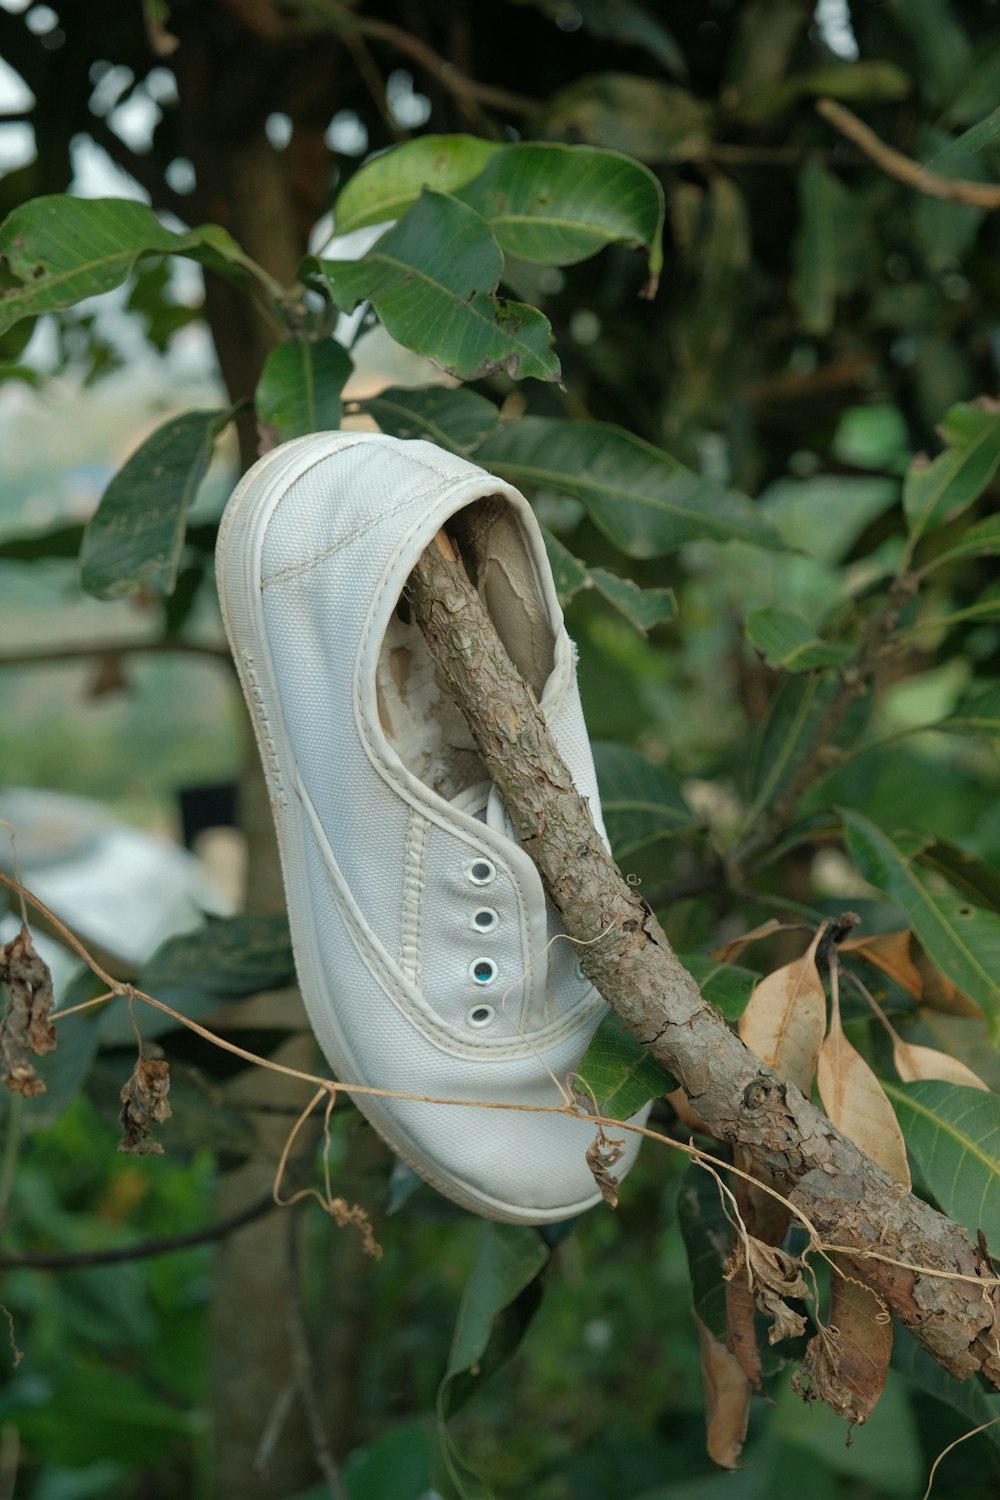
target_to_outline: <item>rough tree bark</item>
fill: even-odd
[[[958,1380],[979,1371],[1000,1388],[1000,1288],[989,1257],[953,1222],[891,1180],[793,1086],[782,1081],[744,1046],[678,961],[648,903],[622,877],[595,830],[586,800],[576,791],[532,693],[514,668],[451,540],[441,533],[421,558],[410,580],[411,605],[440,671],[474,736],[483,761],[571,936],[589,944],[581,950],[588,975],[657,1062],[678,1078],[707,1127],[721,1140],[738,1145],[776,1180],[823,1240],[845,1248],[859,1275],[889,1304],[916,1339]]]

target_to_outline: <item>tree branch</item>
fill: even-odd
[[[468,723],[486,767],[572,938],[587,944],[581,951],[585,971],[657,1062],[678,1078],[701,1117],[717,1138],[742,1146],[755,1164],[776,1180],[822,1241],[846,1252],[859,1273],[897,1313],[914,1337],[957,1379],[979,1371],[1000,1388],[1000,1286],[988,1259],[956,1224],[894,1182],[795,1089],[766,1067],[701,997],[695,981],[679,963],[648,904],[622,877],[595,830],[586,801],[573,784],[531,692],[515,670],[449,539],[441,532],[414,569],[408,589],[412,607],[443,679]]]
[[[231,667],[232,663],[230,653],[225,648],[172,637],[145,641],[96,641],[92,643],[70,643],[20,652],[0,653],[0,667],[29,667],[45,665],[56,665],[75,660],[152,653],[184,653],[204,656]]]
[[[982,183],[944,176],[931,170],[887,144],[868,126],[846,107],[830,99],[819,99],[816,105],[817,112],[855,144],[887,174],[926,194],[943,200],[960,202],[989,210],[1000,209],[1000,184]]]
[[[146,1240],[133,1245],[92,1251],[66,1252],[0,1252],[0,1269],[24,1268],[56,1271],[115,1264],[158,1256],[221,1240],[265,1215],[278,1206],[272,1192],[242,1210],[201,1230]]]

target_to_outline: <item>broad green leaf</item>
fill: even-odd
[[[654,765],[633,749],[619,744],[596,742],[593,749],[601,796],[603,817],[615,858],[620,862],[631,857],[652,842],[699,826],[699,821],[684,802],[677,779],[665,769]]]
[[[735,964],[728,964],[703,954],[678,954],[680,961],[696,981],[704,999],[719,1009],[728,1021],[739,1020],[761,975],[755,971]]]
[[[689,1266],[693,1308],[702,1322],[718,1340],[725,1341],[728,1329],[726,1290],[726,1271],[733,1231],[718,1181],[709,1170],[692,1163],[682,1177],[677,1196],[677,1215]]]
[[[363,300],[371,300],[388,332],[400,343],[429,358],[460,379],[471,380],[502,369],[513,378],[559,379],[559,363],[550,346],[551,329],[547,320],[533,308],[493,296],[502,271],[502,254],[488,225],[476,212],[454,198],[426,189],[401,220],[359,260],[321,262],[335,298],[346,309]]]
[[[353,368],[351,357],[343,347],[333,339],[318,342],[294,338],[277,346],[268,356],[256,388],[255,407],[259,419],[276,429],[280,441],[339,427],[341,418],[341,391]]]
[[[519,486],[541,486],[582,500],[595,523],[624,553],[641,559],[661,555],[695,539],[742,540],[777,549],[782,543],[748,498],[701,478],[664,452],[617,427],[600,422],[538,417],[527,417],[503,424],[476,450],[476,459]]]
[[[1000,1035],[1000,914],[974,906],[964,898],[927,889],[914,872],[913,863],[899,852],[892,840],[866,818],[850,810],[842,814],[848,850],[864,877],[903,909],[912,928],[931,960],[985,1013],[995,1042]]]
[[[334,205],[334,225],[337,236],[368,226],[398,219],[419,197],[424,186],[443,193],[453,193],[479,174],[495,154],[503,148],[499,143],[461,134],[421,136],[375,156],[356,171],[337,198]]]
[[[909,1084],[885,1083],[885,1088],[895,1108],[908,1148],[920,1167],[923,1179],[945,1213],[964,1226],[974,1239],[978,1229],[982,1229],[991,1247],[1000,1244],[1000,1095],[935,1080],[926,1080]]]
[[[769,665],[794,673],[841,664],[853,654],[851,646],[828,643],[814,636],[806,621],[791,611],[771,608],[764,608],[752,612],[746,620],[746,635],[761,652]]]
[[[543,526],[542,532],[557,594],[561,604],[565,606],[582,590],[588,586],[588,571],[585,565],[579,561],[561,541]]]
[[[964,1418],[968,1429],[985,1427],[980,1436],[1000,1452],[1000,1392],[991,1392],[982,1384],[974,1380],[958,1381],[912,1338],[895,1340],[892,1364],[911,1383],[938,1401],[947,1403]]]
[[[984,590],[975,603],[943,614],[930,613],[914,622],[910,627],[900,632],[901,636],[916,634],[925,629],[940,630],[961,622],[972,621],[991,621],[1000,618],[1000,582],[990,585]]]
[[[614,1011],[609,1011],[598,1026],[577,1069],[579,1076],[589,1088],[580,1090],[588,1098],[591,1090],[599,1113],[617,1119],[626,1120],[639,1111],[650,1100],[665,1095],[677,1087],[676,1080],[655,1061]]]
[[[991,112],[987,117],[965,131],[949,143],[942,155],[954,153],[974,153],[994,144],[1000,137],[1000,106]]]
[[[633,581],[601,568],[589,569],[572,554],[558,538],[542,528],[557,593],[561,603],[565,606],[582,591],[593,591],[619,612],[642,634],[657,624],[674,619],[676,612],[676,597],[671,589],[643,589]]]
[[[77,1470],[113,1455],[119,1462],[138,1468],[159,1461],[182,1436],[190,1440],[201,1431],[202,1419],[199,1412],[180,1410],[170,1402],[147,1393],[132,1372],[117,1371],[108,1364],[71,1363],[68,1353],[61,1366],[62,1377],[54,1387],[44,1382],[42,1401],[18,1413],[17,1424],[23,1442],[46,1454],[50,1464]]]
[[[872,263],[872,238],[862,204],[836,176],[814,162],[802,168],[800,176],[800,222],[794,249],[795,268],[793,290],[802,328],[808,333],[823,335],[833,327],[837,296],[851,292],[866,275]]]
[[[433,1451],[425,1418],[416,1418],[393,1427],[354,1449],[342,1465],[343,1488],[351,1500],[417,1500],[418,1496],[433,1496]],[[326,1500],[331,1492],[325,1482],[318,1490],[297,1496],[295,1500]]]
[[[684,54],[671,33],[653,16],[633,0],[580,0],[574,0],[573,11],[579,16],[581,29],[595,36],[642,48],[660,63],[667,72],[683,78],[687,70]],[[531,5],[558,22],[565,20],[568,13],[565,0],[513,0],[516,4]]]
[[[589,580],[592,587],[643,634],[656,625],[672,620],[676,614],[676,597],[671,589],[643,589],[632,580],[617,575],[603,568],[590,568]]]
[[[203,226],[180,234],[163,227],[148,206],[131,200],[78,198],[66,195],[37,197],[14,210],[0,227],[0,255],[22,284],[0,291],[0,332],[25,317],[69,307],[85,298],[111,290],[127,278],[141,255],[152,252],[181,254],[195,259],[245,285],[249,263],[237,244],[219,226]]]
[[[1000,412],[984,405],[962,403],[951,408],[939,428],[949,447],[932,462],[917,457],[910,465],[903,485],[903,504],[911,539],[915,539],[963,511],[979,497],[1000,464]]]
[[[696,159],[709,152],[711,137],[711,107],[683,89],[631,73],[607,72],[586,76],[556,93],[545,107],[538,124],[543,135],[582,141],[621,152],[645,162],[662,162],[674,159]]]
[[[662,265],[663,190],[649,169],[621,154],[592,147],[526,142],[499,150],[480,175],[463,187],[456,195],[488,220],[501,249],[524,260],[547,265],[570,265],[592,256],[609,243],[621,242],[646,248],[654,286]]]
[[[916,55],[917,68],[914,75],[920,78],[921,90],[933,103],[940,105],[948,103],[956,90],[968,77],[973,57],[972,46],[955,7],[947,0],[889,0],[887,8],[896,24],[906,32]]]
[[[904,98],[911,92],[912,84],[907,75],[893,63],[882,59],[868,59],[850,63],[833,63],[787,77],[741,103],[740,118],[758,125],[770,120],[804,97],[830,97],[843,100],[892,101]]]
[[[121,597],[143,587],[165,595],[173,590],[182,553],[187,512],[208,469],[217,436],[232,419],[232,409],[221,411],[192,411],[173,419],[154,431],[110,481],[85,532],[81,552],[82,586],[87,592],[103,598]]]
[[[992,865],[944,839],[936,838],[922,844],[913,854],[914,860],[924,867],[941,873],[954,887],[977,904],[1000,912],[1000,872]]]
[[[923,565],[922,572],[930,572],[954,561],[974,556],[1000,555],[1000,513],[996,513],[969,527],[958,542],[939,554]]]
[[[959,702],[952,714],[935,724],[934,728],[952,733],[984,735],[988,737],[1000,736],[1000,682],[985,690],[969,694]]]
[[[480,1224],[475,1257],[460,1305],[445,1374],[438,1395],[438,1410],[443,1419],[458,1409],[515,1350],[536,1311],[541,1297],[540,1277],[549,1259],[549,1249],[539,1234],[532,1228],[484,1221]]]
[[[804,750],[809,746],[826,710],[830,696],[836,686],[832,678],[817,674],[794,675],[783,682],[769,705],[767,713],[754,738],[748,762],[748,788],[753,798],[751,820],[779,794],[790,778]]]
[[[874,519],[899,502],[899,483],[890,479],[818,475],[808,479],[782,479],[769,486],[759,497],[760,508],[767,518],[780,532],[788,548],[805,553],[832,564],[840,563]],[[867,462],[849,457],[846,461]]]
[[[424,439],[463,456],[477,445],[498,424],[499,412],[492,402],[469,390],[432,386],[415,389],[388,387],[373,397],[358,401],[357,408],[374,419],[383,432],[402,439]]]
[[[139,987],[158,998],[172,997],[172,1002],[182,1000],[187,994],[209,992],[220,999],[239,999],[267,989],[279,989],[294,981],[295,971],[287,920],[284,914],[243,914],[235,917],[210,919],[202,928],[168,939],[151,958],[139,976]]]

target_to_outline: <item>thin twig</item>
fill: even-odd
[[[58,665],[72,660],[142,654],[182,653],[204,656],[231,667],[232,660],[227,648],[171,637],[147,641],[124,641],[66,642],[56,646],[0,654],[0,667],[32,667],[44,665]]]
[[[851,110],[833,100],[824,98],[817,101],[816,110],[830,123],[855,144],[886,173],[922,193],[943,200],[960,202],[988,210],[1000,209],[1000,184],[976,182],[964,179],[947,177],[933,171],[885,142]]]
[[[24,1268],[55,1271],[115,1264],[149,1258],[191,1248],[223,1239],[275,1209],[277,1206],[270,1192],[246,1208],[203,1229],[145,1240],[133,1245],[90,1251],[68,1252],[0,1252],[0,1269]]]
[[[296,1206],[290,1210],[287,1219],[287,1284],[286,1325],[291,1346],[294,1383],[303,1406],[316,1462],[326,1482],[331,1500],[350,1500],[330,1446],[317,1393],[315,1370],[310,1350],[302,1300],[301,1261],[299,1239],[301,1210]]]

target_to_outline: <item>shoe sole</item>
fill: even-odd
[[[262,458],[240,482],[227,505],[220,526],[216,555],[216,575],[222,617],[264,767],[282,868],[294,955],[304,1004],[314,1031],[326,1039],[324,1052],[345,1092],[351,1093],[351,1084],[366,1086],[365,1076],[337,1022],[337,1009],[327,990],[325,973],[307,931],[297,931],[292,912],[310,907],[305,855],[295,792],[286,782],[285,768],[296,764],[285,724],[263,619],[260,559],[270,515],[291,484],[317,463],[356,442],[355,434],[335,433],[322,448],[313,436],[284,445]],[[600,1193],[558,1208],[528,1210],[490,1197],[419,1157],[394,1117],[376,1096],[357,1094],[351,1098],[397,1156],[421,1178],[463,1208],[501,1222],[536,1225],[557,1223],[584,1212],[600,1201]],[[343,891],[347,889],[338,867],[330,871]],[[250,488],[259,489],[250,507],[243,501]]]

